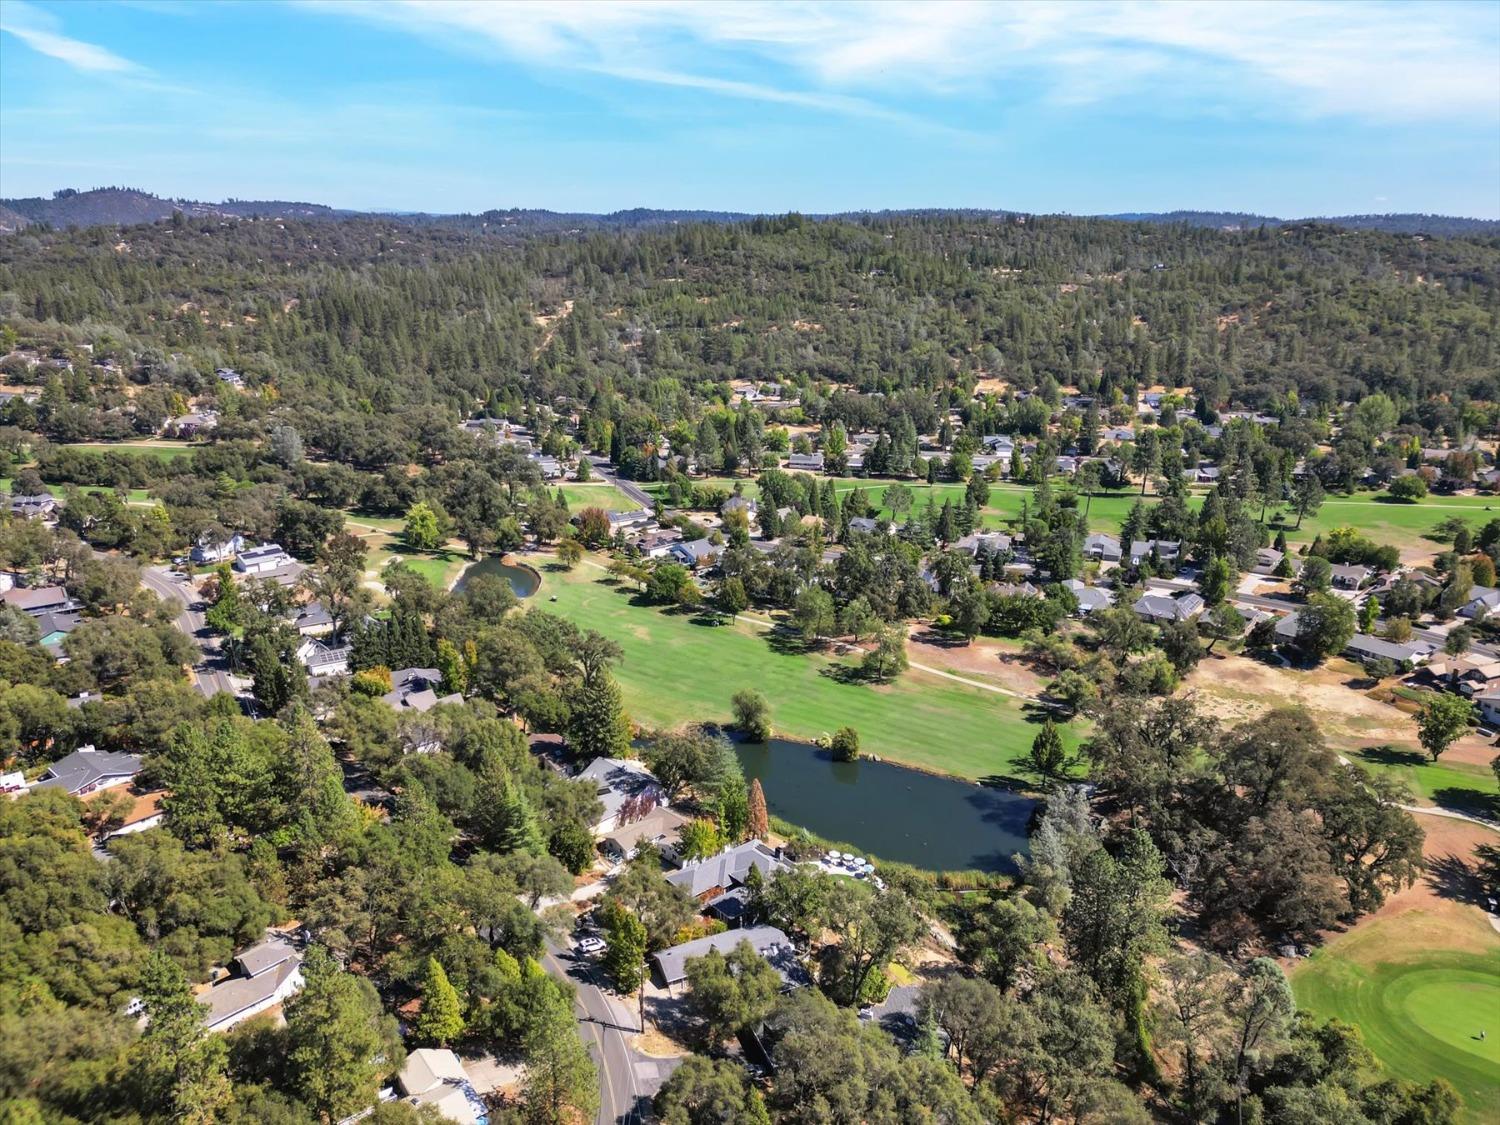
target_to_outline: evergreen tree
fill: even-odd
[[[465,1025],[462,1013],[459,995],[450,982],[442,964],[434,957],[428,957],[420,988],[421,1008],[412,1028],[413,1034],[421,1041],[444,1048],[462,1033]]]
[[[132,1053],[143,1086],[165,1117],[192,1125],[210,1125],[233,1097],[226,1073],[227,1047],[222,1037],[208,1033],[203,1024],[204,1008],[197,1002],[180,967],[162,951],[155,951],[147,958],[140,982],[140,997],[148,1025]]]
[[[622,696],[618,685],[607,668],[600,666],[585,674],[573,705],[569,727],[569,738],[574,755],[586,759],[602,757],[621,758],[629,755],[631,734],[630,721],[624,710]]]
[[[769,819],[767,805],[760,781],[757,777],[751,781],[749,790],[747,832],[751,838],[763,840],[769,836]]]
[[[342,971],[325,949],[313,945],[303,964],[304,987],[285,1004],[288,1045],[286,1064],[290,1079],[299,1096],[326,1120],[338,1120],[375,1102],[382,1077],[399,1069],[403,1059],[392,1021],[383,1016],[378,995],[369,981]]]

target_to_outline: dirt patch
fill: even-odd
[[[1494,740],[1476,735],[1468,735],[1458,740],[1443,753],[1441,760],[1444,764],[1461,763],[1488,767],[1494,758],[1500,754],[1500,747],[1495,744]]]
[[[1247,658],[1205,659],[1185,681],[1186,690],[1196,692],[1205,710],[1229,724],[1253,719],[1276,707],[1299,704],[1313,714],[1325,736],[1331,740],[1370,745],[1386,742],[1410,742],[1414,735],[1410,718],[1393,706],[1379,702],[1348,686],[1355,672],[1352,666],[1337,661],[1311,670],[1272,667]]]
[[[998,378],[982,378],[976,381],[975,390],[975,396],[989,394],[1002,396],[1009,387],[1008,381]]]
[[[909,637],[908,654],[910,661],[1001,686],[1025,695],[1037,695],[1047,682],[1022,662],[1018,652],[983,640],[977,640],[968,645],[948,645],[924,626],[913,626]]]

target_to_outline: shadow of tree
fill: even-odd
[[[808,644],[798,631],[779,624],[766,632],[767,645],[775,652],[782,655],[804,655],[818,650],[818,646]]]
[[[1428,861],[1424,881],[1441,897],[1468,904],[1483,904],[1482,887],[1473,867],[1457,856],[1449,855]]]
[[[1500,794],[1487,794],[1474,789],[1455,787],[1444,787],[1433,792],[1432,799],[1440,807],[1464,812],[1494,821],[1500,824]]]
[[[820,669],[819,675],[842,684],[875,683],[873,679],[865,674],[859,666],[833,662]]]
[[[1386,745],[1359,750],[1357,756],[1361,759],[1376,765],[1421,767],[1430,763],[1427,756],[1420,752]]]

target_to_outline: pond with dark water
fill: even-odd
[[[974,869],[989,872],[1015,872],[1012,855],[1027,853],[1027,827],[1038,802],[1018,793],[929,774],[881,761],[834,762],[829,752],[811,744],[775,739],[768,743],[735,743],[735,749],[747,779],[760,779],[770,812],[823,838],[853,845],[876,857],[934,871]]]
[[[540,574],[530,567],[506,562],[499,556],[489,556],[469,566],[463,573],[455,585],[455,592],[461,591],[473,577],[486,575],[506,579],[518,598],[527,598],[536,593],[541,581]]]

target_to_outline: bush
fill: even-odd
[[[830,747],[834,761],[845,762],[852,762],[857,760],[860,755],[858,732],[853,728],[846,726],[838,730],[833,736],[830,743]]]

